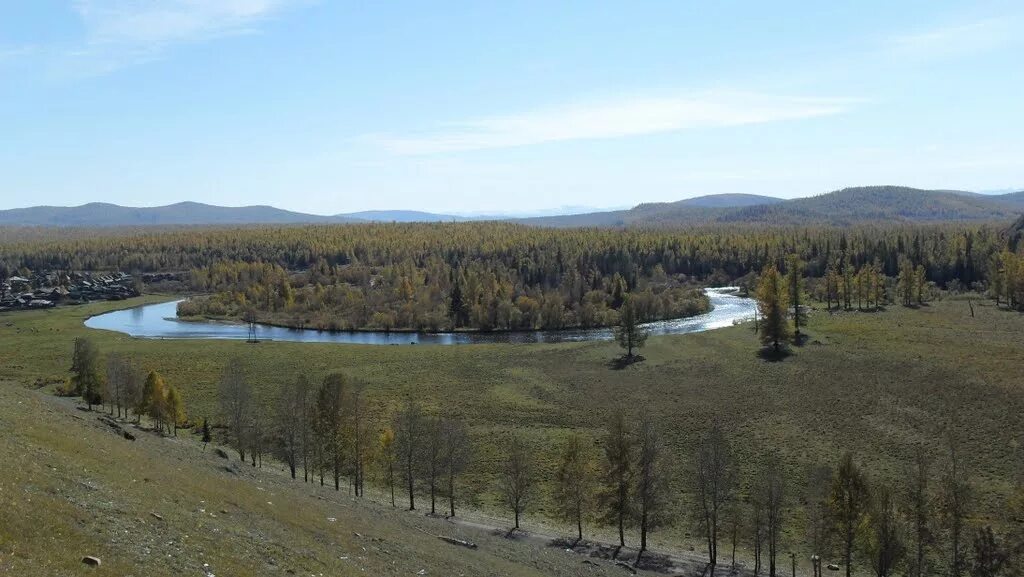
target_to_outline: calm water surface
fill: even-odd
[[[612,329],[575,329],[569,330],[484,333],[390,333],[382,331],[333,332],[310,329],[294,329],[261,325],[257,329],[257,335],[260,340],[386,345],[415,344],[432,344],[441,345],[495,343],[554,343],[613,339]],[[142,338],[204,339],[247,339],[249,330],[246,325],[213,321],[187,322],[176,319],[177,301],[164,303],[147,305],[107,313],[90,318],[84,324],[90,328],[116,331]],[[684,334],[731,326],[735,323],[752,319],[756,305],[755,300],[737,296],[734,288],[706,289],[713,308],[712,312],[688,318],[649,323],[645,325],[651,335]]]

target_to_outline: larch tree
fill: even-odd
[[[846,577],[852,577],[853,554],[859,529],[869,513],[870,503],[870,494],[867,481],[854,461],[851,453],[846,452],[834,474],[830,490],[829,509],[833,529],[841,542]]]
[[[168,423],[169,411],[167,405],[167,387],[162,377],[155,371],[151,371],[147,377],[143,389],[141,409],[141,413],[146,414],[153,422],[157,430],[162,433],[164,426]]]
[[[178,427],[186,423],[187,417],[184,406],[183,400],[177,388],[173,385],[168,385],[164,402],[166,409],[166,417],[167,423],[174,436],[177,436],[177,431]]]
[[[308,380],[304,374],[300,373],[294,380],[284,380],[279,390],[277,399],[274,428],[279,441],[278,446],[281,459],[288,465],[292,479],[296,478],[303,451],[303,430],[307,425],[306,404],[309,387]]]
[[[813,565],[814,577],[821,577],[821,559],[825,557],[830,530],[828,523],[829,519],[828,507],[829,501],[829,492],[832,475],[831,468],[824,466],[817,466],[811,468],[808,474],[805,497],[807,516],[807,540]]]
[[[134,403],[132,402],[134,390],[138,385],[135,381],[138,377],[138,372],[134,367],[128,357],[120,353],[109,353],[106,360],[106,392],[105,396],[112,412],[116,409],[116,417],[127,417],[127,411]]]
[[[873,492],[871,509],[867,532],[867,553],[876,577],[891,577],[905,559],[906,551],[902,535],[902,522],[896,500],[888,487],[882,485],[876,487]]]
[[[436,515],[436,500],[440,487],[440,483],[443,478],[444,470],[443,456],[444,452],[442,422],[440,418],[434,417],[426,417],[423,426],[424,438],[423,457],[420,461],[423,469],[421,476],[425,481],[430,501],[430,516]]]
[[[251,386],[246,376],[244,365],[240,359],[236,357],[229,360],[224,369],[219,383],[218,390],[221,418],[226,422],[231,433],[231,442],[238,453],[241,461],[245,462],[246,452],[252,420],[252,391]]]
[[[615,337],[620,346],[627,351],[626,359],[632,359],[634,349],[642,348],[647,340],[648,333],[641,323],[636,306],[631,297],[627,295],[619,311],[619,323],[615,330]]]
[[[914,292],[916,300],[919,305],[923,305],[926,299],[927,276],[925,267],[922,265],[918,265],[914,271]]]
[[[949,443],[950,454],[946,470],[942,476],[939,503],[942,522],[949,546],[947,571],[950,577],[959,577],[967,567],[967,560],[965,536],[967,520],[971,497],[971,489],[964,472],[959,453],[958,440],[951,432]]]
[[[581,436],[573,433],[566,442],[561,454],[556,472],[554,492],[555,500],[555,512],[559,518],[575,525],[577,532],[577,543],[583,540],[583,522],[588,515],[592,500],[595,482],[595,467],[594,460],[589,454]]]
[[[469,466],[472,454],[472,448],[467,427],[463,421],[451,418],[442,419],[441,428],[442,452],[442,466],[445,477],[445,490],[448,501],[450,517],[455,517],[456,513],[457,482]]]
[[[718,423],[713,423],[700,440],[695,454],[692,475],[692,487],[697,500],[697,520],[706,542],[709,566],[713,569],[718,563],[718,543],[722,520],[721,515],[725,506],[733,497],[735,486],[735,466],[730,445]]]
[[[767,515],[763,492],[759,491],[752,491],[750,496],[749,519],[749,533],[750,543],[754,560],[754,575],[759,575],[762,567],[762,560],[764,549],[764,544],[767,534],[766,525]]]
[[[905,497],[906,507],[909,515],[911,527],[910,533],[911,541],[910,559],[908,569],[908,577],[924,577],[932,573],[931,565],[928,554],[934,543],[934,536],[932,528],[932,519],[933,499],[930,486],[930,477],[931,461],[923,446],[917,446],[911,471],[907,476],[908,484]]]
[[[415,510],[415,488],[417,476],[419,453],[421,446],[420,438],[423,433],[423,426],[424,418],[418,403],[410,397],[396,416],[394,428],[396,453],[408,491],[409,510]]]
[[[378,453],[385,482],[390,492],[391,503],[392,507],[396,507],[395,488],[395,473],[394,469],[396,461],[395,444],[395,435],[394,430],[389,427],[383,430],[379,438],[379,451]]]
[[[317,394],[316,409],[316,432],[319,442],[323,448],[322,456],[326,467],[331,471],[335,490],[340,490],[340,481],[345,463],[346,396],[348,383],[344,373],[333,373],[326,376]]]
[[[624,414],[621,410],[617,410],[612,416],[602,443],[604,459],[601,475],[601,487],[599,498],[602,522],[617,527],[620,548],[625,546],[625,526],[632,516],[631,490],[634,480],[634,461],[635,443]]]
[[[369,428],[369,422],[366,416],[365,387],[362,382],[357,382],[351,387],[350,404],[350,411],[351,447],[353,460],[352,469],[353,477],[352,481],[354,486],[356,496],[364,496],[365,474],[365,468],[368,454],[367,447],[367,440],[370,435]]]
[[[633,485],[633,496],[636,518],[640,533],[640,545],[635,562],[639,563],[641,555],[647,550],[647,540],[649,531],[660,526],[668,521],[669,515],[668,481],[669,474],[664,447],[652,417],[647,413],[643,413],[639,420],[636,437],[637,457],[635,481]]]
[[[86,403],[90,411],[94,405],[102,403],[102,393],[105,387],[103,374],[100,367],[100,359],[99,352],[92,340],[85,337],[77,337],[74,341],[74,345],[71,370],[72,374],[71,383],[75,391]]]
[[[533,474],[533,462],[522,441],[517,435],[512,435],[506,448],[506,456],[503,468],[499,476],[499,492],[503,503],[513,515],[514,524],[511,532],[519,530],[522,515],[526,512],[533,496],[534,479]]]
[[[767,541],[769,576],[776,577],[778,569],[778,559],[784,519],[786,492],[786,485],[778,454],[770,451],[766,456],[764,467],[757,489],[760,493],[760,498],[764,505],[765,523],[765,537]]]
[[[787,316],[788,298],[786,287],[782,277],[774,266],[770,266],[762,272],[757,294],[758,308],[761,316],[760,331],[760,339],[763,344],[772,346],[775,351],[779,351],[781,343],[788,339],[790,334],[790,329]]]
[[[785,279],[786,288],[789,304],[792,308],[792,316],[794,324],[794,335],[799,339],[801,334],[800,327],[806,324],[807,315],[803,308],[804,297],[804,272],[806,265],[797,254],[790,254],[786,260],[786,267],[787,271]]]
[[[897,280],[897,291],[904,306],[908,306],[912,305],[914,299],[915,285],[915,272],[912,262],[906,257],[900,258],[899,270]]]

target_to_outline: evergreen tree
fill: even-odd
[[[620,310],[620,321],[615,331],[615,336],[617,341],[621,347],[627,350],[627,358],[632,358],[634,349],[643,347],[648,336],[647,332],[641,325],[637,312],[637,308],[632,297],[627,296]]]
[[[769,266],[761,275],[757,293],[758,307],[761,316],[760,329],[760,337],[763,344],[772,346],[778,352],[781,343],[789,337],[789,326],[787,316],[788,301],[786,287],[781,276],[774,266]]]

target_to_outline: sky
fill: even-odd
[[[720,193],[764,194],[792,198],[858,185],[885,184],[981,191],[1024,188],[1024,2],[954,2],[935,0],[830,2],[532,1],[144,0],[0,0],[0,208],[109,202],[133,206],[154,206],[189,200],[230,206],[261,204],[320,214],[399,208],[451,213],[522,213],[566,206],[616,207]]]

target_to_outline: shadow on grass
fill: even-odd
[[[780,362],[793,354],[787,347],[780,347],[778,350],[771,346],[761,348],[757,353],[757,356],[763,360],[769,362]]]
[[[631,356],[625,355],[611,360],[607,364],[608,368],[615,370],[621,370],[633,364],[644,361],[646,359],[641,355],[635,355]]]

